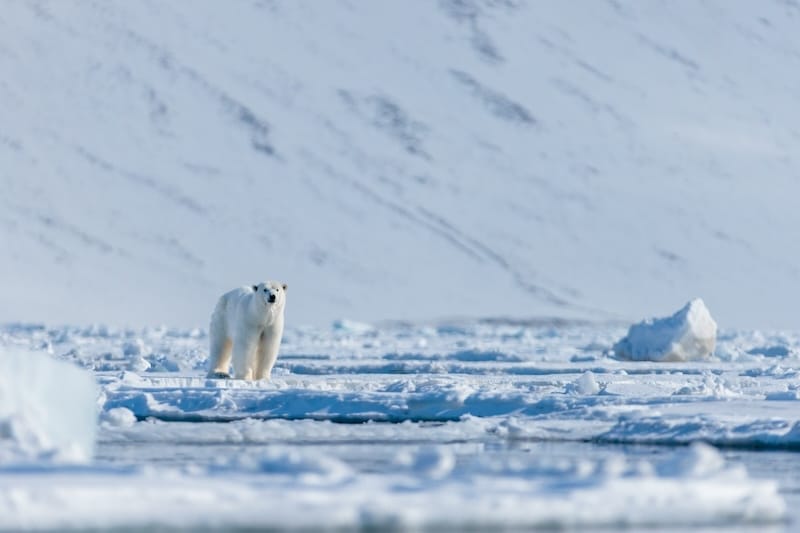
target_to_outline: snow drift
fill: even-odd
[[[97,388],[91,375],[87,372],[67,363],[40,353],[2,349],[0,356],[4,369],[0,377],[0,463],[37,460],[48,460],[74,462],[86,461],[92,457],[95,438],[97,403]]]
[[[613,346],[613,351],[620,358],[635,360],[666,361],[687,361],[707,359],[714,351],[716,343],[717,325],[702,300],[698,298],[691,301],[670,317],[647,320],[631,326],[626,336]]]

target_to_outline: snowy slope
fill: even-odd
[[[711,0],[704,2],[539,2],[444,0],[439,2],[89,1],[7,2],[0,18],[0,320],[202,326],[217,295],[226,288],[270,277],[290,283],[289,322],[318,324],[336,317],[421,319],[445,316],[548,316],[639,319],[702,295],[722,326],[792,327],[800,291],[800,253],[791,239],[800,223],[797,143],[800,133],[800,9],[790,1]]]

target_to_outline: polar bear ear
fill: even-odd
[[[288,284],[284,283],[283,285],[282,283],[282,287],[285,292],[288,288]]]
[[[252,287],[253,291],[257,291],[258,290],[258,286],[257,285],[253,285]]]

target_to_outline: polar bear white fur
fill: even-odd
[[[229,378],[229,365],[233,359],[233,376],[237,379],[252,380],[269,379],[279,351],[284,325],[284,312],[287,285],[272,281],[268,281],[253,286],[237,288],[226,293],[220,297],[212,314],[209,333],[210,339],[209,378]]]

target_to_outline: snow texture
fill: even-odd
[[[325,325],[338,318],[427,320],[445,317],[547,316],[634,320],[701,293],[726,327],[796,328],[800,248],[786,245],[800,224],[800,153],[798,146],[800,59],[796,1],[768,0],[541,2],[458,0],[407,2],[132,1],[5,2],[0,13],[0,280],[0,320],[204,327],[217,296],[232,286],[274,277],[294,287],[287,323]]]
[[[629,330],[627,336],[614,345],[613,350],[616,355],[621,358],[640,361],[644,360],[657,361],[690,361],[708,359],[713,353],[716,345],[717,325],[702,300],[698,298],[691,301],[673,315],[665,318],[651,319],[632,325]]]
[[[4,2],[0,13],[0,286],[0,348],[13,366],[0,380],[0,529],[336,528],[462,530],[698,527],[732,530],[800,525],[800,334],[790,331],[727,329],[720,331],[698,300],[669,318],[625,328],[619,326],[702,293],[725,328],[796,328],[800,247],[786,245],[799,226],[800,10],[794,0],[527,2],[508,0],[442,0],[434,2],[104,1]],[[205,327],[217,296],[233,285],[255,283],[268,276],[286,281],[293,291],[280,353],[269,382],[205,379],[209,340]],[[753,450],[770,468],[752,471],[738,458]],[[56,367],[40,357],[12,358],[43,351],[70,365]],[[99,389],[92,390],[75,365],[92,373]]]
[[[661,464],[629,463],[620,456],[595,465],[576,460],[552,464],[523,465],[482,460],[460,470],[453,469],[456,459],[448,449],[431,448],[405,454],[392,463],[391,473],[357,473],[343,463],[311,450],[270,449],[250,464],[230,464],[188,473],[170,471],[128,472],[113,469],[75,476],[60,471],[48,476],[48,484],[32,483],[20,472],[4,473],[0,480],[0,528],[14,528],[34,524],[39,528],[92,527],[153,527],[155,520],[160,526],[188,528],[249,528],[335,530],[354,528],[376,530],[543,528],[677,526],[718,526],[779,521],[786,511],[773,483],[749,480],[743,471],[726,468],[717,451],[703,444],[675,452],[674,458]],[[9,498],[14,486],[16,501]]]
[[[0,378],[0,464],[32,461],[85,462],[92,458],[95,443],[97,402],[97,388],[90,373],[65,362],[56,360],[45,354],[4,347],[0,347],[0,361],[4,365]]]
[[[467,528],[678,527],[701,526],[734,528],[752,524],[798,523],[795,477],[773,480],[752,476],[741,464],[731,464],[715,446],[745,450],[800,451],[800,413],[797,409],[800,335],[783,332],[722,331],[716,353],[703,361],[652,362],[620,360],[609,349],[623,331],[616,327],[540,323],[524,324],[454,322],[431,325],[398,324],[378,326],[337,321],[331,328],[288,327],[271,382],[205,379],[207,332],[172,328],[52,327],[21,325],[0,326],[0,346],[51,350],[57,357],[93,371],[99,383],[101,413],[95,461],[77,469],[37,466],[0,468],[0,528],[226,527],[233,528]],[[664,451],[636,456],[610,444],[664,445]]]

